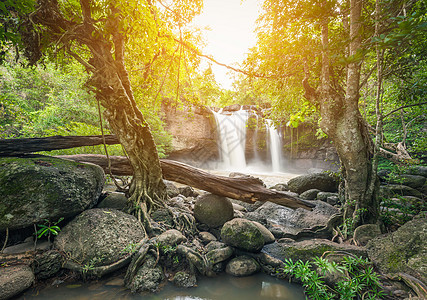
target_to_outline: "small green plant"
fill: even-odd
[[[101,263],[103,259],[103,257],[93,257],[89,262],[84,265],[83,264],[82,270],[83,274],[87,274],[90,271],[94,270],[96,265],[99,263]]]
[[[61,222],[64,218],[62,216],[58,221],[53,223],[53,224],[47,219],[45,219],[45,224],[39,224],[36,226],[40,228],[36,231],[37,238],[40,238],[44,236],[47,236],[49,243],[51,235],[58,235],[58,234],[61,230],[59,226],[57,224]]]
[[[290,280],[293,278],[300,280],[305,289],[307,298],[312,299],[324,300],[331,299],[382,299],[385,295],[380,287],[378,274],[374,272],[370,262],[366,259],[348,256],[339,264],[331,262],[324,258],[318,257],[311,262],[303,262],[300,260],[294,263],[291,259],[286,259],[283,266],[278,271],[278,273],[287,276]],[[334,286],[328,286],[325,282],[325,274],[335,272],[341,273],[343,279],[339,280]]]
[[[174,264],[179,264],[179,255],[178,257],[177,255],[173,257],[173,260]]]
[[[119,253],[122,255],[126,255],[135,253],[137,250],[137,248],[138,244],[136,243],[130,243]]]

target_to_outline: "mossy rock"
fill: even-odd
[[[385,236],[378,237],[370,241],[367,246],[369,257],[378,267],[381,271],[386,273],[397,274],[401,272],[414,276],[424,282],[427,282],[427,219],[425,214],[418,216],[413,220],[406,223],[396,231]]]
[[[200,222],[207,225],[212,228],[222,226],[226,222],[232,219],[234,215],[234,210],[231,202],[228,198],[212,194],[206,194],[197,198],[194,208],[194,217]]]
[[[263,252],[283,261],[288,258],[292,259],[293,262],[300,260],[304,262],[311,261],[316,257],[320,257],[327,253],[333,254],[334,253],[346,253],[354,255],[358,257],[367,257],[366,249],[365,248],[352,245],[340,244],[324,239],[314,239],[299,241],[295,241],[289,238],[284,238],[275,243],[267,245],[263,248]]]
[[[47,156],[33,155],[22,157],[0,157],[0,230],[25,228],[36,223],[45,223],[44,219],[54,222],[63,217],[73,217],[84,210],[94,206],[97,202],[102,190],[104,182],[104,171],[98,166],[70,161]]]
[[[339,182],[336,178],[325,173],[313,173],[315,174],[310,174],[298,176],[291,179],[287,183],[290,191],[300,194],[308,190],[313,189],[317,189],[321,191],[328,192],[338,192],[338,186]]]
[[[224,224],[221,231],[221,237],[224,243],[242,250],[250,252],[259,252],[264,245],[264,237],[259,228],[251,221],[244,219],[240,218],[236,218]]]
[[[77,262],[81,265],[82,269],[103,266],[107,266],[117,261],[129,253],[128,249],[135,245],[143,239],[145,234],[144,229],[140,222],[133,216],[114,209],[103,209],[98,208],[85,211],[78,216],[63,228],[56,238],[54,244],[55,248],[66,254],[71,261]]]

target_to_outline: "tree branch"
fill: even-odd
[[[394,113],[404,108],[412,107],[417,106],[419,106],[427,104],[427,101],[423,102],[414,104],[410,104],[399,107],[386,114],[381,118],[384,119]]]

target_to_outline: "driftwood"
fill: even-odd
[[[302,208],[311,210],[315,205],[311,202],[302,200],[282,192],[268,189],[261,184],[258,179],[249,177],[241,177],[233,178],[211,174],[183,163],[164,159],[160,160],[164,179],[169,180],[188,185],[219,195],[228,197],[250,203],[257,201],[268,201],[291,208]],[[10,156],[24,154],[34,152],[77,147],[98,145],[103,143],[102,136],[56,136],[52,137],[0,140],[0,156]],[[110,158],[112,174],[119,175],[133,175],[133,170],[126,157],[112,156]],[[100,166],[109,173],[107,169],[108,163],[106,156],[100,155],[73,155],[69,156],[58,156],[60,157],[82,162],[88,162],[96,164]],[[118,139],[113,135],[106,135],[105,140],[106,144],[119,144]]]
[[[202,170],[180,162],[164,159],[160,159],[161,166],[164,179],[169,180],[188,185],[219,195],[236,199],[249,203],[253,203],[256,201],[268,201],[291,208],[303,208],[311,210],[314,206],[311,202],[302,200],[282,192],[265,188],[257,178],[249,177],[239,177],[233,178],[211,174]],[[56,157],[82,162],[87,162],[96,164],[100,166],[108,173],[108,161],[105,155],[90,155],[64,155]],[[112,174],[119,175],[132,175],[132,169],[126,157],[116,156],[110,156],[111,170]]]

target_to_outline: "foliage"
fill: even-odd
[[[38,226],[39,228],[36,233],[38,239],[39,238],[46,236],[48,239],[49,242],[50,240],[51,235],[52,235],[56,236],[61,230],[59,226],[57,224],[61,222],[64,218],[62,217],[57,221],[53,223],[52,224],[49,220],[45,219],[45,224],[37,224],[37,228]]]
[[[374,272],[373,267],[367,259],[360,258],[349,256],[345,256],[341,263],[331,262],[325,258],[319,257],[314,258],[313,262],[308,261],[304,263],[300,260],[294,263],[291,259],[286,259],[282,267],[277,271],[280,275],[299,280],[305,288],[305,292],[309,299],[317,299],[321,300],[328,299],[380,299],[385,296],[380,286],[378,274]],[[339,275],[341,279],[336,282],[333,287],[326,284],[325,277],[328,273]]]

